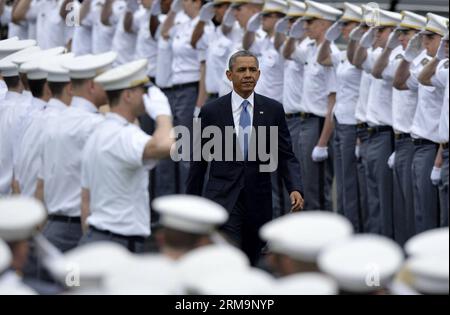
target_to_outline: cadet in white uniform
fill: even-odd
[[[279,0],[266,1],[261,13],[258,13],[249,20],[243,40],[243,46],[244,50],[248,50],[258,56],[261,73],[260,79],[255,89],[255,92],[265,96],[276,100],[282,103],[283,94],[284,59],[278,52],[274,45],[275,35],[275,25],[280,19],[284,17],[288,10],[287,1]],[[265,32],[264,37],[256,41],[256,31],[261,28]]]
[[[202,4],[202,0],[190,0],[184,1],[178,0],[174,0],[171,5],[171,9],[161,28],[161,36],[167,40],[170,39],[172,55],[172,62],[171,66],[172,72],[172,89],[171,98],[169,99],[174,117],[174,125],[189,131],[192,135],[194,109],[200,98],[205,96],[199,94],[199,89],[201,58],[199,51],[195,49],[191,46],[191,40],[193,31],[199,20],[199,12]],[[175,193],[184,193],[186,186],[186,182],[189,170],[189,162],[190,156],[185,154],[186,150],[180,154],[181,160],[176,162],[175,177]],[[187,22],[176,25],[174,23],[177,13],[183,10],[189,18]]]
[[[448,47],[448,32],[441,42],[440,46],[434,58],[425,66],[420,75],[419,78],[420,83],[426,86],[433,86],[441,92],[444,91],[443,107],[442,108],[439,123],[439,134],[441,146],[438,152],[435,160],[435,164],[431,173],[430,178],[434,185],[439,186],[440,208],[440,226],[448,226],[448,145],[445,144],[448,143],[448,80],[449,70]]]
[[[105,53],[111,51],[113,40],[117,25],[121,16],[123,15],[126,8],[126,2],[122,0],[98,0],[91,3],[92,17],[91,15],[92,22],[92,52],[95,54]]]
[[[362,71],[351,64],[347,56],[347,50],[331,53],[330,45],[342,35],[344,40],[348,42],[350,33],[362,20],[362,9],[358,6],[346,3],[344,14],[326,33],[326,39],[320,49],[318,56],[318,62],[324,66],[333,66],[336,72],[337,81],[336,102],[333,110],[333,114],[335,123],[334,145],[334,168],[336,177],[337,197],[337,212],[346,216],[352,223],[355,231],[362,231],[361,216],[358,194],[359,194],[357,178],[357,160],[354,154],[357,140],[357,134],[355,113],[356,105],[358,100]]]
[[[317,259],[321,251],[335,243],[352,236],[354,231],[351,222],[344,217],[338,214],[318,211],[307,211],[309,212],[290,214],[279,218],[268,223],[260,229],[260,235],[263,240],[267,241],[269,253],[267,260],[270,269],[275,275],[284,279],[289,279],[301,273],[312,272],[319,272],[317,264]]]
[[[366,176],[368,196],[368,223],[367,232],[381,234],[393,238],[393,186],[392,172],[386,163],[393,150],[392,111],[392,95],[393,79],[379,79],[373,77],[370,87],[367,106],[366,117],[368,126],[367,160]],[[362,38],[358,49],[355,54],[354,61],[356,66],[373,75],[374,66],[381,54],[381,49],[371,54],[369,50],[375,40],[379,41],[377,46],[384,48],[390,34],[401,20],[401,14],[380,10],[379,15],[380,19],[378,24],[370,29]],[[392,60],[402,50],[398,46],[391,56]]]
[[[104,240],[116,242],[124,246],[133,252],[143,252],[145,239],[150,235],[150,217],[148,187],[148,170],[154,167],[158,159],[167,157],[174,142],[170,135],[172,127],[170,106],[164,94],[157,87],[151,87],[147,96],[144,86],[148,84],[147,60],[138,60],[108,71],[97,77],[94,82],[102,85],[108,96],[111,112],[107,114],[104,122],[99,125],[88,140],[83,151],[81,180],[82,186],[82,224],[87,231],[81,240],[81,244]],[[158,124],[152,137],[146,134],[133,123],[137,117],[146,111]]]
[[[69,13],[67,5],[74,0],[20,0],[13,12],[13,20],[16,24],[24,20],[31,23],[35,18],[36,28],[36,39],[40,48],[47,49],[60,46],[67,46],[71,39],[73,32],[73,28],[66,23],[66,18]]]
[[[429,13],[427,25],[421,33],[416,35],[409,43],[403,55],[403,59],[397,71],[394,84],[398,90],[418,90],[418,102],[411,129],[414,146],[414,154],[412,164],[412,177],[414,202],[415,226],[415,234],[439,226],[439,214],[438,189],[433,184],[430,177],[440,141],[439,132],[439,124],[444,90],[421,84],[418,79],[421,71],[428,62],[436,55],[441,39],[447,31],[448,19]],[[421,59],[419,64],[414,64],[416,57]]]
[[[26,73],[33,96],[28,122],[25,122],[20,126],[23,127],[22,136],[18,139],[17,150],[14,154],[14,178],[13,182],[14,188],[14,192],[29,197],[33,197],[36,190],[37,177],[39,170],[39,158],[42,148],[42,135],[45,128],[48,117],[66,108],[66,106],[59,102],[48,103],[52,96],[46,80],[48,74],[40,68],[41,62],[46,59],[62,53],[65,49],[60,47],[53,49],[47,50],[20,66],[20,71]]]
[[[411,173],[412,158],[414,153],[414,147],[410,135],[413,118],[416,111],[417,101],[417,91],[411,90],[407,90],[401,91],[394,88],[392,94],[392,123],[395,139],[395,148],[388,161],[388,165],[393,171],[393,204],[394,210],[393,214],[394,238],[401,246],[414,234],[414,218],[413,191]],[[392,32],[384,50],[374,67],[373,74],[376,79],[393,80],[397,69],[402,59],[402,54],[406,48],[410,39],[426,25],[426,18],[405,10],[402,14],[402,20],[398,27]],[[414,64],[419,64],[421,60],[416,59]],[[402,47],[400,51],[398,47]]]
[[[64,252],[76,247],[82,235],[81,222],[81,187],[80,183],[81,171],[81,157],[84,146],[88,138],[104,119],[98,112],[99,107],[107,103],[106,95],[101,86],[93,82],[94,76],[110,68],[117,55],[113,52],[103,54],[83,56],[61,60],[56,64],[44,65],[49,74],[47,80],[50,86],[59,86],[63,93],[69,88],[73,90],[73,97],[70,102],[70,108],[49,119],[43,138],[43,146],[40,158],[40,168],[36,191],[36,196],[44,202],[49,215],[47,223],[42,232],[50,242],[60,250]],[[57,91],[53,91],[54,97]],[[59,83],[51,83],[55,81]]]
[[[226,209],[212,201],[202,197],[187,195],[174,195],[156,198],[152,203],[152,207],[156,212],[160,214],[160,229],[157,230],[156,238],[160,252],[164,255],[172,259],[177,260],[184,255],[197,248],[210,245],[216,242],[227,242],[216,232],[217,228],[225,223],[228,218],[228,213]]]
[[[317,62],[317,57],[319,46],[325,39],[325,32],[342,12],[330,6],[306,0],[307,8],[304,18],[294,24],[291,31],[296,30],[296,38],[300,38],[302,33],[312,39],[305,50],[298,49],[294,41],[288,42],[285,46],[285,57],[292,59],[296,62],[304,65],[304,77],[302,91],[303,93],[299,112],[294,113],[300,120],[300,146],[301,155],[300,162],[305,193],[305,210],[321,209],[332,210],[331,197],[331,188],[333,173],[332,157],[327,147],[332,131],[331,127],[332,123],[330,110],[334,104],[335,84],[335,72],[333,67],[324,67]],[[338,52],[337,48],[334,44],[330,46],[333,52]],[[318,143],[320,147],[321,157],[316,154]]]
[[[72,43],[71,46],[71,51],[77,56],[83,55],[87,54],[92,53],[92,39],[93,35],[92,18],[93,12],[91,9],[91,5],[97,1],[85,0],[82,4],[78,5],[75,9],[75,14],[78,14],[79,18],[79,25],[74,26]]]
[[[31,198],[17,197],[9,197],[0,200],[0,240],[4,240],[12,253],[9,268],[0,275],[0,294],[34,295],[40,293],[54,294],[56,291],[47,291],[45,287],[34,279],[24,279],[22,276],[25,270],[30,249],[30,241],[33,236],[37,234],[38,228],[46,219],[46,214],[45,209],[41,203]],[[2,256],[0,260],[5,259]],[[27,284],[23,281],[26,280]]]

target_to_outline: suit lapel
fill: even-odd
[[[227,96],[226,94],[225,102],[220,106],[222,119],[223,119],[223,126],[233,126],[233,128],[235,128],[232,110],[232,105],[231,94],[230,92]]]

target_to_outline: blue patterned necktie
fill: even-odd
[[[247,160],[248,156],[248,151],[249,137],[251,121],[250,115],[248,110],[248,106],[250,105],[249,101],[245,100],[244,100],[241,105],[242,109],[240,116],[239,127],[240,125],[239,136],[239,142],[241,150],[244,156],[244,159]]]

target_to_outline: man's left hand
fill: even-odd
[[[291,212],[297,212],[303,209],[304,205],[304,200],[301,194],[297,191],[294,191],[290,193],[291,205]]]

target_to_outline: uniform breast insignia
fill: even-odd
[[[444,68],[447,69],[449,68],[449,60],[447,60],[444,64]]]
[[[423,60],[422,58],[421,65],[423,65],[424,66],[428,64],[429,60],[430,59],[425,58]]]
[[[398,54],[395,58],[395,60],[402,59],[403,57],[403,55],[402,54]]]

